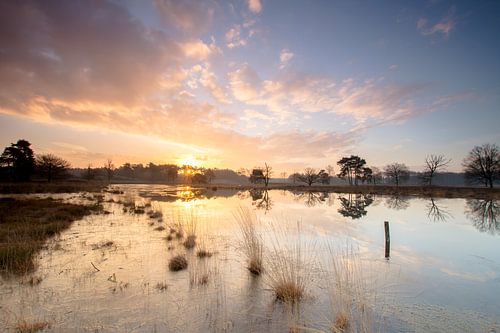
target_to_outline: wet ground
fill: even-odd
[[[14,331],[20,320],[50,322],[49,332],[287,332],[292,329],[307,332],[330,332],[336,305],[330,301],[332,256],[350,251],[356,278],[360,278],[366,316],[352,319],[348,330],[391,332],[498,332],[500,323],[500,239],[500,203],[496,201],[453,199],[421,199],[397,197],[297,192],[274,190],[268,192],[207,189],[153,185],[117,185],[104,195],[103,205],[108,214],[92,215],[74,223],[69,229],[50,241],[37,257],[37,270],[29,276],[10,276],[4,273],[0,279],[0,323],[5,331]],[[259,218],[258,231],[264,240],[264,255],[277,249],[296,249],[295,244],[301,245],[301,267],[307,287],[306,298],[292,307],[276,300],[265,271],[261,276],[254,277],[247,271],[240,230],[233,214],[241,207],[249,207]],[[195,230],[198,245],[189,251],[178,238],[167,240],[171,226]],[[79,203],[89,202],[96,198],[90,194],[37,195]],[[168,271],[169,260],[179,254],[187,257],[188,269],[177,272]],[[385,252],[384,220],[389,222],[391,245],[388,259]],[[213,256],[199,259],[196,254],[200,248],[208,250]]]

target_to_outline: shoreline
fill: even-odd
[[[207,189],[215,192],[220,189],[243,191],[285,190],[293,192],[319,192],[336,193],[404,196],[431,198],[442,198],[487,199],[500,200],[500,187],[489,188],[483,187],[443,186],[403,185],[402,186],[388,185],[315,185],[310,186],[301,184],[290,184],[278,183],[270,184],[267,188],[261,184],[228,184],[224,183],[198,184],[156,182],[113,181],[109,184],[102,182],[77,182],[68,181],[64,182],[59,182],[45,183],[41,182],[21,183],[0,183],[0,194],[41,193],[85,192],[99,192],[104,189],[109,185],[158,185],[181,186],[189,186],[195,188]]]

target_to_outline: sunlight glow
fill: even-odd
[[[186,165],[194,167],[198,167],[202,166],[202,161],[198,159],[192,155],[187,155],[182,158],[178,159],[177,162],[180,165]]]

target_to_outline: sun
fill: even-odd
[[[199,167],[202,165],[202,161],[191,155],[189,155],[179,159],[178,160],[178,164],[181,165],[186,165],[194,167]]]

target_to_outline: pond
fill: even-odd
[[[103,205],[108,214],[87,216],[50,241],[36,257],[37,269],[28,276],[0,276],[0,302],[1,324],[5,331],[13,331],[19,319],[47,321],[51,325],[45,329],[51,332],[300,332],[331,332],[333,328],[355,332],[497,332],[500,327],[500,229],[500,202],[466,199],[437,199],[272,190],[268,192],[147,185],[115,185],[105,195]],[[263,271],[259,277],[248,272],[239,214],[248,215],[255,214],[255,232],[263,242]],[[292,267],[304,286],[304,294],[300,301],[291,303],[277,300],[272,279]],[[196,245],[192,250],[183,246],[184,238],[172,237],[176,228],[196,235]],[[168,269],[170,259],[178,255],[186,256],[188,268],[175,272]],[[53,198],[76,202],[83,199],[81,195],[53,194]],[[391,247],[386,249],[384,221],[388,221]],[[201,248],[210,254],[202,258],[197,255]]]

